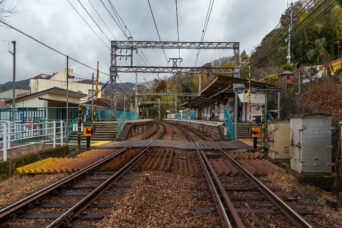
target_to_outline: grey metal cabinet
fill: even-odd
[[[299,173],[330,173],[332,169],[332,117],[324,114],[309,114],[291,118],[290,123],[290,164],[291,168]]]

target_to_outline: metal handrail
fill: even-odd
[[[125,123],[127,119],[127,113],[126,108],[122,113],[117,119],[116,130],[116,138],[118,138],[121,134],[123,130]]]
[[[224,111],[224,121],[226,125],[227,129],[226,140],[230,140],[234,139],[234,126],[231,116],[230,116],[228,111],[227,110],[225,106]]]

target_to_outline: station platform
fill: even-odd
[[[184,119],[164,119],[162,120],[166,121],[183,122],[199,124],[210,126],[219,126],[224,125],[224,122],[222,121],[216,121],[200,120]]]

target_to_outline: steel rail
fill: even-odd
[[[94,169],[112,159],[119,156],[129,149],[132,146],[127,146],[125,147],[120,149],[115,153],[103,158],[84,168],[68,176],[63,178],[52,184],[16,202],[0,210],[0,221],[7,218],[10,215],[18,211],[31,203],[41,199],[48,194],[68,183],[69,183],[82,175]],[[159,128],[154,132],[155,134],[159,129]],[[150,135],[153,136],[154,134]]]
[[[57,227],[68,224],[75,218],[100,196],[109,188],[111,187],[113,183],[120,179],[125,173],[129,171],[129,169],[133,167],[136,163],[138,161],[142,158],[145,153],[157,139],[152,140],[146,147],[141,150],[141,152],[127,163],[119,170],[108,179],[96,188],[90,193],[80,201],[47,226],[45,227],[48,228]],[[164,136],[167,128],[163,125],[163,129],[162,133],[157,137],[160,138]]]
[[[224,154],[226,158],[232,162],[246,178],[254,184],[258,189],[258,190],[262,192],[266,198],[274,204],[287,218],[293,222],[296,227],[308,228],[312,228],[312,226],[307,222],[296,212],[281,199],[266,186],[261,182],[253,175],[239,163],[229,155],[222,150],[221,148],[217,147],[215,147],[219,150]]]
[[[185,132],[184,128],[174,124],[170,124],[177,128],[184,134],[188,141],[189,141],[193,142],[196,148],[196,154],[200,162],[201,167],[204,173],[205,178],[209,187],[215,202],[216,202],[216,206],[220,214],[223,221],[223,225],[228,228],[232,228],[233,227],[227,213],[216,187],[212,177],[210,176],[213,176],[217,186],[219,187],[219,191],[220,193],[223,197],[225,201],[228,208],[230,208],[226,201],[227,197],[229,198],[223,187],[221,183],[221,189],[219,186],[217,181],[218,179],[216,175],[216,178],[215,178],[212,167],[211,167],[210,163],[207,162],[205,158],[201,153],[195,142],[191,136]],[[240,228],[244,227],[243,225],[241,226],[236,226]],[[233,204],[232,203],[229,199],[231,205]],[[233,209],[235,211],[234,206]],[[224,195],[225,193],[226,197]],[[232,212],[231,210],[230,213]],[[237,213],[236,214],[238,217]]]
[[[228,160],[230,160],[248,180],[252,182],[258,189],[260,191],[289,219],[296,225],[296,227],[308,228],[312,228],[312,226],[307,222],[296,212],[266,186],[261,182],[253,175],[239,163],[218,146],[216,146],[216,149],[220,150]],[[193,129],[187,129],[190,131],[203,139],[204,137],[200,135],[195,131],[191,130]]]

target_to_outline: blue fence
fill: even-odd
[[[231,116],[230,117],[229,113],[225,107],[224,110],[224,121],[226,125],[227,131],[226,136],[226,140],[230,140],[234,139],[234,126]]]
[[[23,108],[15,108],[15,120],[22,122],[32,122],[53,121],[57,121],[61,120],[66,121],[67,114],[66,107],[27,107]],[[113,120],[113,109],[98,108],[96,112],[96,121],[108,121]],[[12,121],[12,108],[0,108],[0,121]],[[71,121],[78,119],[79,112],[78,107],[68,107],[68,120]],[[127,112],[127,119],[137,119],[138,115],[135,113]],[[119,110],[115,110],[116,117],[121,115],[123,111]],[[86,109],[86,114],[91,115],[91,108]]]
[[[196,112],[184,112],[182,113],[177,113],[176,115],[176,119],[195,119],[196,117]]]

